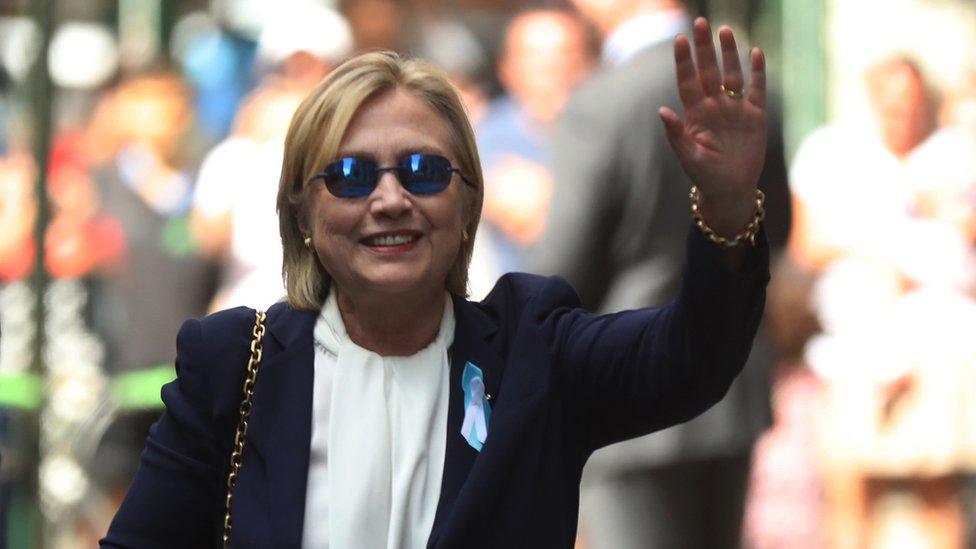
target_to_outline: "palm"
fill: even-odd
[[[764,162],[766,140],[765,99],[765,70],[762,52],[756,48],[751,55],[751,81],[748,91],[743,88],[744,81],[732,31],[727,28],[719,29],[724,75],[720,73],[707,21],[699,17],[694,26],[697,68],[691,56],[691,45],[686,37],[680,36],[675,40],[675,57],[678,89],[684,108],[684,120],[669,109],[661,108],[661,114],[670,142],[687,174],[706,196],[751,200]],[[741,92],[734,97],[723,90],[732,90]]]

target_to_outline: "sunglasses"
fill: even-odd
[[[355,157],[344,157],[326,166],[324,170],[311,176],[308,181],[322,177],[328,191],[338,198],[359,198],[369,196],[376,187],[382,172],[390,171],[395,173],[401,185],[412,195],[433,195],[441,192],[450,184],[453,173],[457,173],[466,184],[474,186],[447,158],[435,154],[415,153],[401,159],[393,166],[379,166],[375,160]]]

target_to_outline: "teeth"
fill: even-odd
[[[395,246],[404,244],[413,241],[413,237],[408,235],[394,235],[390,236],[381,236],[371,239],[374,245],[383,246]]]

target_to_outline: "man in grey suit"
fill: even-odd
[[[688,194],[691,184],[668,145],[657,110],[662,105],[681,113],[675,82],[672,42],[675,34],[691,32],[691,18],[677,0],[573,0],[581,12],[593,22],[604,38],[603,68],[580,87],[562,115],[555,134],[553,148],[554,192],[545,232],[533,255],[535,272],[564,275],[576,286],[586,307],[605,312],[666,304],[677,293],[684,256],[684,243],[691,220]],[[769,383],[771,359],[764,341],[756,341],[750,361],[723,401],[700,417],[684,425],[606,448],[593,456],[585,473],[581,507],[581,530],[589,548],[722,548],[738,546],[753,443],[770,422]],[[788,228],[788,195],[780,136],[771,131],[767,163],[759,186],[767,193],[767,213],[780,216],[765,223],[771,246],[782,247]]]

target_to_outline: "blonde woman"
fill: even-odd
[[[761,51],[752,52],[752,85],[745,91],[731,30],[720,30],[725,77],[719,69],[707,22],[701,19],[696,29],[697,69],[691,58],[691,42],[682,36],[675,42],[678,82],[685,104],[684,120],[667,109],[660,113],[675,149],[698,188],[701,226],[690,229],[684,290],[671,306],[598,317],[581,309],[575,292],[563,279],[507,274],[481,304],[466,301],[467,268],[482,206],[483,180],[471,129],[454,88],[431,66],[390,53],[368,53],[346,62],[321,83],[297,110],[289,131],[278,199],[287,299],[267,311],[259,376],[244,389],[254,400],[241,406],[256,312],[241,307],[185,323],[178,338],[177,379],[162,390],[167,409],[150,433],[141,468],[102,545],[106,547],[191,547],[215,545],[226,534],[232,547],[573,547],[576,531],[579,477],[589,454],[598,447],[690,419],[721,399],[746,357],[762,311],[769,257],[758,224],[756,184],[764,154],[764,69]],[[236,434],[243,434],[243,462],[230,465]]]

